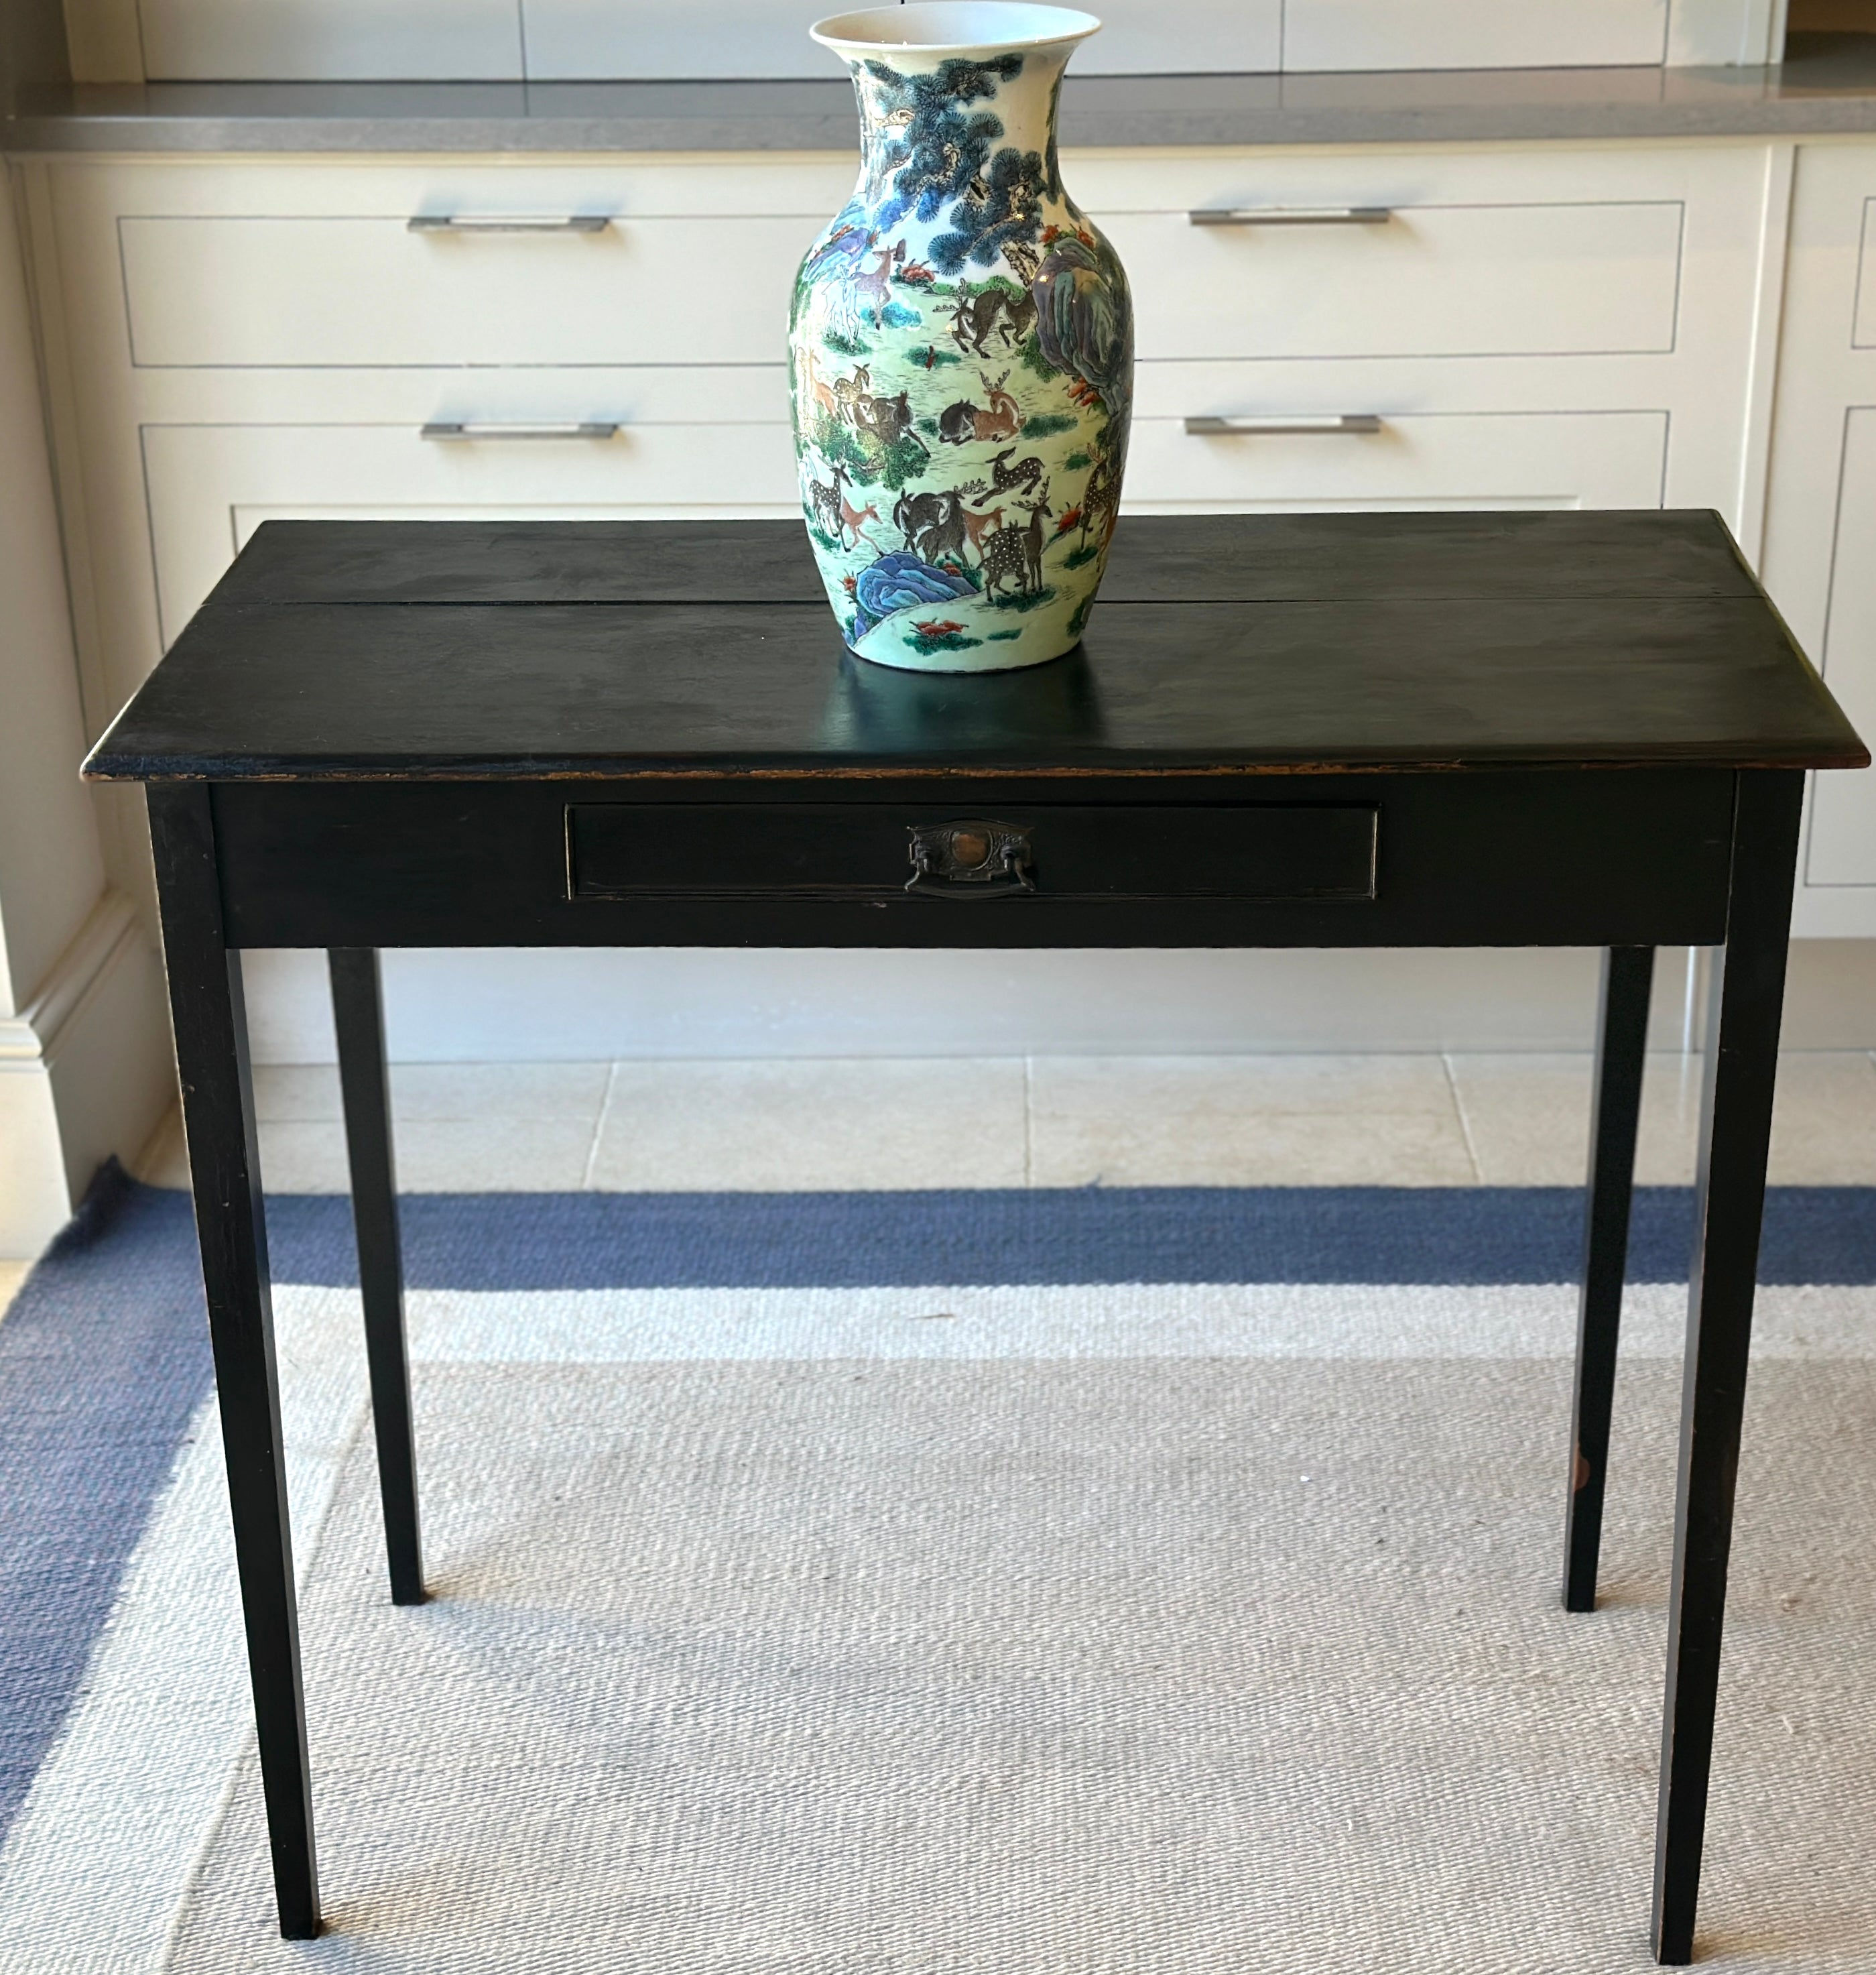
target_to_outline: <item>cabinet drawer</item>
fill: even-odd
[[[1367,901],[1374,899],[1378,810],[1371,805],[1268,804],[1206,807],[1033,805],[988,818],[904,804],[798,805],[760,811],[738,805],[574,803],[567,808],[568,896],[576,899],[784,895],[882,897],[910,892],[942,902],[1017,904],[1028,896],[1086,901],[1211,898],[1248,902]]]
[[[470,442],[425,440],[418,419],[400,426],[148,426],[142,432],[163,643],[176,637],[256,527],[274,518],[669,518],[799,514],[791,437],[787,424],[623,423],[612,438],[495,439]],[[609,403],[603,396],[547,403],[548,416],[572,423],[604,416]]]
[[[1684,206],[1677,199],[1595,202],[1401,205],[1370,222],[1193,224],[1187,211],[1096,212],[1133,278],[1139,354],[1145,359],[1550,356],[1664,353],[1674,348]],[[1307,203],[1287,196],[1270,202],[1221,193],[1200,203],[1265,215]]]
[[[824,216],[697,215],[613,218],[599,231],[411,232],[404,217],[125,216],[119,222],[132,359],[137,366],[451,366],[741,363],[781,361],[793,278]]]
[[[1664,413],[1652,412],[1382,415],[1378,429],[1188,432],[1183,419],[1150,416],[1136,422],[1127,470],[1125,497],[1130,508],[1245,511],[1300,508],[1623,508],[1661,505],[1668,422]],[[1242,396],[1211,395],[1193,411],[1280,426],[1293,413],[1258,408],[1252,378]],[[1322,413],[1367,412],[1367,403],[1329,401]]]
[[[1827,683],[1848,714],[1866,735],[1876,729],[1876,573],[1867,548],[1876,529],[1876,406],[1856,406],[1846,409],[1838,485],[1835,542],[1819,664]],[[1876,886],[1876,771],[1815,777],[1804,876],[1811,886],[1841,888]]]
[[[778,357],[795,270],[825,215],[620,215],[597,231],[412,232],[400,216],[126,215],[119,222],[132,359],[140,367],[770,362]],[[1682,215],[1680,201],[1401,205],[1373,225],[1192,225],[1185,210],[1099,215],[1132,274],[1143,358],[1546,356],[1667,352],[1674,346]]]
[[[1762,575],[1796,636],[1816,662],[1835,697],[1866,738],[1876,729],[1876,570],[1868,550],[1876,524],[1876,146],[1820,143],[1800,148],[1794,188]],[[1799,937],[1867,938],[1876,934],[1876,771],[1814,777],[1793,931]]]

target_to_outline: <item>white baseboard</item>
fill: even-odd
[[[0,1257],[16,1257],[34,1256],[69,1217],[72,1203],[63,1166],[55,1109],[49,1080],[40,1066],[27,1066],[11,1059],[0,1059]]]
[[[34,1255],[64,1223],[100,1164],[113,1154],[128,1159],[145,1141],[174,1096],[175,1083],[160,962],[127,899],[107,892],[60,958],[33,1000],[16,1016],[0,1020],[0,1256]]]
[[[384,958],[390,1053],[402,1061],[586,1060],[616,1057],[724,1058],[1586,1049],[1592,1040],[1597,956],[1583,951],[1181,951],[1007,953],[556,949],[396,951]],[[1795,943],[1786,1040],[1799,1047],[1876,1047],[1876,941]],[[249,1005],[256,1060],[274,1063],[330,1061],[333,1048],[323,956],[272,951],[248,956]],[[1686,1002],[1686,949],[1662,952],[1655,999],[1654,1042],[1667,1048],[1681,1043]]]

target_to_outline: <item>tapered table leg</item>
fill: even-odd
[[[1607,949],[1604,955],[1591,1130],[1585,1253],[1581,1290],[1562,1600],[1568,1610],[1587,1612],[1595,1609],[1606,1471],[1654,950],[1645,946]]]
[[[1782,770],[1739,774],[1727,942],[1713,984],[1703,1094],[1701,1147],[1684,1391],[1660,1786],[1652,1936],[1657,1960],[1674,1965],[1691,1961],[1708,1793],[1736,1477],[1740,1448],[1803,778]]]
[[[332,948],[328,955],[337,1035],[379,1480],[393,1600],[401,1605],[424,1602],[413,1423],[403,1306],[403,1289],[378,954],[368,948]]]
[[[312,1938],[320,1927],[307,1740],[267,1252],[239,955],[225,945],[210,793],[201,784],[152,784],[148,797],[187,1147],[212,1339],[280,1927],[287,1938]]]

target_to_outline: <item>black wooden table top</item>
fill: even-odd
[[[297,780],[757,774],[1244,773],[1567,766],[1861,767],[1870,756],[1710,512],[1133,516],[1121,522],[1099,604],[1077,652],[1029,672],[964,677],[894,672],[844,653],[797,521],[265,524],[93,753],[85,772],[100,780]]]

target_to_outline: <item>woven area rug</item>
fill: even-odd
[[[4,1975],[333,1970],[349,1975],[1401,1975],[1643,1969],[1689,1201],[1673,1189],[1640,1198],[1600,1612],[1571,1618],[1556,1597],[1579,1196],[1553,1189],[417,1198],[406,1205],[431,1605],[397,1611],[386,1600],[344,1202],[294,1198],[269,1204],[328,1934],[309,1944],[274,1936],[225,1503],[185,1202],[120,1185],[36,1272],[0,1330],[0,1962]],[[1784,1189],[1769,1208],[1704,1909],[1703,1957],[1729,1970],[1868,1972],[1876,1944],[1876,1195],[1857,1189]]]

